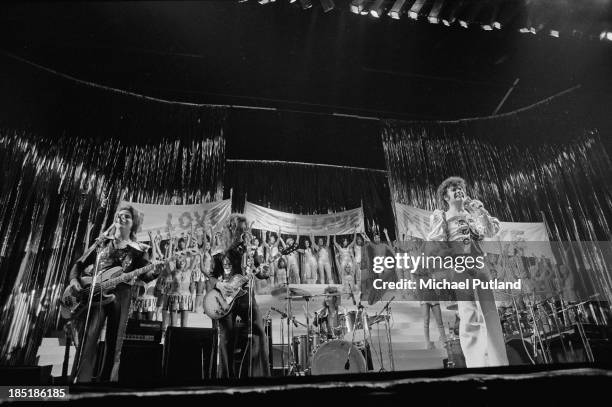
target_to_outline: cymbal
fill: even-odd
[[[282,285],[277,287],[276,287],[271,290],[271,295],[276,296],[287,295],[288,290],[290,296],[312,297],[314,295],[309,292],[305,290],[300,288],[290,287],[287,290],[287,285]]]
[[[341,296],[344,294],[340,293],[325,293],[323,294],[316,294],[311,296],[314,297],[320,297],[337,296]]]

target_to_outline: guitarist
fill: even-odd
[[[76,359],[73,368],[73,376],[79,382],[91,382],[97,375],[95,371],[98,341],[102,328],[106,322],[105,350],[104,359],[100,365],[101,371],[99,381],[117,381],[121,349],[129,312],[131,297],[131,287],[127,284],[120,284],[111,291],[115,296],[115,300],[105,305],[97,303],[92,304],[89,314],[89,319],[85,328],[87,312],[83,312],[76,322],[79,328],[80,346],[76,355],[81,359]],[[148,246],[136,242],[136,232],[139,227],[139,220],[136,210],[130,206],[124,206],[119,208],[115,216],[115,221],[110,233],[102,236],[98,275],[104,271],[117,266],[122,266],[125,273],[149,265]],[[82,288],[80,278],[92,275],[96,258],[96,250],[90,250],[75,263],[70,272],[70,286],[78,291]],[[156,269],[140,276],[144,282],[149,282],[155,279],[164,265],[159,265]]]
[[[248,327],[252,323],[252,349],[246,351],[250,354],[251,372],[253,377],[262,377],[270,375],[268,356],[267,341],[260,312],[256,302],[254,289],[250,297],[251,303],[251,312],[249,312],[249,294],[238,297],[228,315],[216,321],[219,334],[217,378],[238,378],[249,374],[249,357],[243,357],[240,372],[234,372],[234,353],[239,333],[236,324],[237,316]],[[245,274],[244,259],[249,242],[244,241],[243,236],[248,231],[247,220],[243,215],[232,214],[224,230],[224,240],[227,246],[224,252],[213,255],[213,267],[209,289],[215,288],[225,295],[231,295],[231,290],[227,281],[235,274]],[[261,270],[254,275],[261,280],[269,278],[268,270]],[[255,255],[253,267],[259,270],[260,266],[258,256]]]

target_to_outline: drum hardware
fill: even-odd
[[[453,303],[446,306],[446,308],[447,310],[456,311],[458,310],[458,305],[457,303]]]
[[[367,371],[367,364],[362,354],[355,344],[348,341],[335,339],[324,343],[313,353],[310,372],[312,375],[333,374],[359,373],[363,373]],[[349,355],[348,363],[344,355]]]

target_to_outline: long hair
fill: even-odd
[[[341,297],[339,296],[332,296],[332,301],[334,308],[338,309],[341,304]],[[336,294],[339,292],[337,288],[332,286],[325,287],[324,294]],[[323,301],[323,308],[327,307],[327,305],[325,299]]]
[[[138,240],[137,239],[136,234],[140,228],[142,221],[140,214],[133,206],[129,205],[123,205],[116,210],[115,217],[116,218],[118,213],[122,211],[127,211],[131,213],[132,219],[132,226],[130,232],[130,239],[134,241]]]
[[[446,211],[449,209],[449,204],[444,200],[445,196],[448,189],[455,186],[461,186],[465,191],[466,187],[466,182],[463,178],[454,176],[448,178],[443,181],[437,189],[436,195],[438,203],[443,210]]]
[[[236,213],[232,213],[229,217],[225,225],[229,238],[229,243],[230,245],[237,242],[241,240],[244,233],[248,231],[247,219],[244,215]]]

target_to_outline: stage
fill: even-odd
[[[54,402],[75,405],[107,405],[114,403],[134,405],[147,405],[151,403],[242,402],[270,403],[274,405],[312,403],[362,403],[366,402],[401,403],[424,403],[436,405],[449,405],[490,406],[544,403],[548,405],[565,405],[588,400],[594,401],[597,396],[606,397],[612,377],[612,366],[608,364],[577,365],[472,369],[429,370],[409,372],[392,372],[361,375],[353,375],[256,379],[236,381],[212,381],[205,383],[186,383],[180,386],[149,382],[145,385],[131,385],[127,383],[82,385],[70,386],[68,397]],[[12,402],[3,400],[7,405]]]

